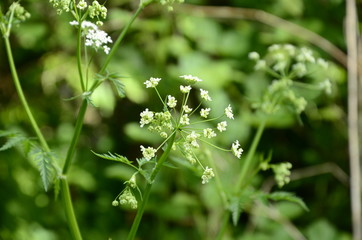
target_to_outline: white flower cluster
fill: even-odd
[[[198,159],[194,151],[200,147],[201,142],[207,142],[211,139],[217,137],[217,132],[221,133],[227,130],[227,121],[222,121],[218,122],[213,126],[209,126],[205,128],[193,128],[193,125],[204,123],[211,123],[222,117],[230,119],[234,119],[233,111],[230,104],[224,109],[224,113],[220,116],[215,118],[209,118],[211,112],[211,108],[202,108],[202,103],[208,101],[212,101],[208,91],[201,88],[199,94],[201,102],[196,108],[189,107],[188,103],[189,95],[192,89],[191,85],[203,81],[199,78],[191,75],[184,75],[179,77],[187,83],[180,86],[180,91],[183,96],[183,100],[179,102],[175,96],[167,95],[165,102],[158,92],[157,87],[161,79],[152,77],[148,80],[144,82],[147,88],[154,88],[164,107],[163,112],[156,112],[150,111],[147,107],[140,115],[140,126],[143,127],[147,126],[148,130],[158,133],[165,140],[157,149],[150,147],[140,146],[143,157],[148,161],[155,157],[157,152],[167,141],[171,135],[176,134],[175,140],[173,144],[173,149],[179,149],[180,151],[191,164],[198,163],[204,170],[202,177],[203,184],[208,182],[214,175],[212,169],[207,167],[205,168]],[[240,142],[236,140],[230,149],[223,149],[234,154],[237,158],[241,157],[243,150],[240,146]],[[191,117],[199,118],[198,121],[193,122]],[[215,145],[210,143],[211,147]]]
[[[82,31],[82,33],[85,37],[85,45],[94,48],[97,52],[97,50],[101,49],[107,54],[109,53],[110,49],[107,45],[108,43],[112,43],[112,39],[108,35],[107,33],[99,29],[98,26],[88,21],[83,21],[81,25]],[[70,21],[70,25],[74,26],[78,26],[80,24],[76,21],[72,21],[71,23]]]
[[[256,62],[255,67],[256,70],[262,70],[272,75],[275,79],[268,88],[260,103],[255,104],[256,107],[269,114],[276,112],[284,107],[295,112],[297,115],[304,111],[307,105],[306,99],[300,95],[300,91],[294,91],[298,88],[303,88],[309,91],[313,90],[317,91],[321,90],[328,94],[330,94],[332,90],[331,82],[327,76],[328,74],[328,64],[323,58],[318,58],[314,55],[313,51],[305,47],[298,48],[290,44],[274,44],[268,48],[268,52],[263,58],[256,52],[249,52],[249,58]],[[300,79],[303,78],[303,81],[296,81],[293,79]],[[318,75],[313,74],[318,71]],[[309,82],[307,81],[313,79]]]
[[[202,184],[208,183],[210,179],[214,177],[215,175],[212,168],[206,167],[203,174],[201,178],[202,178]]]

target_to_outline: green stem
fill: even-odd
[[[84,83],[83,73],[82,68],[82,63],[81,59],[82,53],[81,55],[82,50],[82,46],[81,48],[82,42],[82,36],[81,32],[82,30],[82,26],[81,28],[82,23],[83,22],[79,21],[78,29],[77,48],[77,64],[80,80],[81,85],[83,93],[85,91],[86,91]]]
[[[261,124],[259,126],[255,136],[254,137],[252,144],[249,150],[248,149],[248,154],[241,170],[239,177],[235,186],[235,192],[239,194],[244,180],[249,169],[253,158],[255,154],[257,146],[258,146],[260,140],[265,127],[266,121],[267,120],[263,120]]]
[[[226,194],[224,190],[223,189],[222,183],[219,175],[217,172],[217,168],[212,156],[211,151],[205,148],[203,151],[205,152],[207,158],[209,163],[213,169],[213,170],[215,174],[215,181],[217,189],[223,203],[224,207],[227,207],[228,202]]]
[[[71,143],[68,149],[66,158],[65,163],[63,167],[63,172],[62,170],[63,175],[66,175],[69,169],[75,150],[81,131],[83,124],[84,117],[87,109],[88,104],[86,99],[83,99],[82,104],[79,111],[76,122],[75,129],[71,142]]]
[[[18,76],[16,68],[14,62],[10,44],[9,39],[6,35],[5,37],[4,37],[6,50],[10,67],[11,72],[15,86],[21,102],[24,108],[32,126],[32,127],[40,142],[45,151],[50,152],[50,149],[42,133],[39,128],[37,123],[34,118],[26,99],[21,86]]]
[[[220,229],[218,233],[218,235],[217,235],[215,240],[222,240],[226,231],[230,217],[231,213],[229,210],[226,210],[224,213],[224,214],[221,224]]]
[[[62,198],[68,225],[70,229],[72,237],[73,240],[82,240],[82,238],[77,222],[72,203],[69,189],[69,185],[67,181],[66,176],[63,176],[60,180],[60,189],[62,193]]]
[[[242,190],[243,185],[244,181],[249,169],[256,151],[256,149],[259,143],[266,124],[266,119],[264,119],[259,126],[255,135],[252,142],[250,149],[248,150],[248,154],[245,161],[243,165],[238,179],[235,186],[235,195],[239,195]],[[225,232],[228,226],[229,218],[230,220],[231,212],[227,209],[226,209],[220,228],[220,230],[217,236],[216,240],[222,240]]]
[[[135,237],[140,223],[145,209],[145,207],[148,201],[151,190],[154,180],[156,177],[163,164],[166,160],[167,159],[175,139],[176,133],[175,131],[169,141],[166,149],[157,163],[151,174],[150,179],[146,186],[145,190],[143,194],[143,199],[138,209],[136,216],[134,220],[129,234],[127,238],[127,240],[133,240]]]
[[[145,5],[140,5],[137,10],[122,31],[115,42],[110,52],[107,56],[103,65],[100,71],[101,74],[105,72],[106,68],[110,62],[118,47],[128,31],[131,26],[135,20],[141,12],[144,9]]]

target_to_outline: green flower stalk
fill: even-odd
[[[189,164],[202,171],[201,178],[201,183],[206,184],[215,177],[214,170],[210,167],[204,165],[198,156],[200,145],[204,144],[226,152],[230,152],[238,158],[242,155],[243,151],[238,140],[231,144],[231,147],[227,149],[216,146],[210,140],[216,137],[227,130],[227,121],[235,119],[231,105],[226,106],[223,113],[219,117],[210,118],[212,108],[203,108],[203,103],[213,101],[208,91],[204,89],[197,90],[196,83],[203,81],[199,78],[191,75],[184,75],[179,77],[184,81],[179,88],[180,94],[183,98],[177,99],[175,96],[169,95],[162,97],[157,88],[162,78],[156,78],[152,77],[148,80],[144,82],[145,86],[154,90],[161,103],[161,111],[153,111],[147,108],[140,113],[140,127],[148,130],[156,134],[161,138],[164,139],[158,147],[140,145],[141,158],[137,160],[138,164],[138,168],[133,165],[126,158],[116,154],[95,154],[98,156],[107,159],[120,161],[137,170],[130,180],[126,182],[126,186],[112,202],[112,206],[127,205],[133,208],[138,207],[137,214],[127,239],[130,240],[134,239],[150,194],[151,189],[155,179],[163,165],[168,160],[169,155],[177,152],[180,153]],[[136,178],[139,174],[147,180],[147,184],[142,194],[137,185]],[[189,98],[192,91],[197,92],[201,103],[194,107],[189,102]],[[143,168],[147,164],[154,165],[150,170]],[[164,150],[159,159],[157,156],[160,150]],[[141,202],[136,201],[137,197]]]

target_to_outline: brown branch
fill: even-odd
[[[359,36],[357,31],[358,27],[358,20],[355,0],[346,0],[346,37],[348,57],[347,61],[348,83],[348,125],[349,147],[350,174],[351,194],[350,192],[351,200],[352,223],[353,231],[353,240],[362,240],[362,226],[361,203],[361,167],[359,159],[360,155],[359,150],[358,119],[358,40]]]
[[[337,165],[336,164],[331,162],[327,162],[322,164],[304,168],[293,170],[292,169],[292,173],[290,177],[291,181],[293,181],[311,177],[320,175],[325,174],[331,174],[342,183],[347,186],[349,185],[349,178],[347,174]],[[272,187],[276,184],[274,178],[270,177],[270,178],[266,179],[262,187],[263,191],[268,192],[270,192]]]
[[[305,40],[322,49],[329,54],[342,65],[347,68],[347,58],[345,53],[333,44],[328,40],[317,34],[301,26],[285,20],[262,10],[254,9],[243,8],[239,8],[223,6],[202,6],[183,4],[178,7],[174,9],[178,12],[184,12],[190,14],[201,16],[217,18],[232,19],[244,19],[256,21],[260,22],[273,27],[282,29],[300,38]]]

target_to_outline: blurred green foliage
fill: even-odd
[[[223,146],[238,138],[246,152],[259,120],[251,108],[251,103],[259,98],[272,79],[254,71],[247,56],[250,51],[266,52],[268,45],[275,43],[290,43],[311,48],[327,59],[336,62],[329,54],[275,26],[271,27],[256,21],[234,19],[232,15],[227,19],[195,16],[195,12],[182,11],[176,5],[174,13],[154,4],[146,9],[133,26],[109,67],[110,72],[116,72],[124,76],[123,82],[126,86],[127,99],[119,99],[111,85],[102,85],[96,92],[93,100],[97,107],[88,109],[75,160],[70,173],[71,191],[80,227],[85,239],[124,239],[136,213],[130,209],[112,207],[111,203],[132,173],[127,167],[98,158],[90,152],[117,152],[132,160],[139,156],[139,144],[154,143],[154,138],[138,128],[139,114],[144,108],[156,108],[157,97],[144,90],[143,82],[151,76],[163,78],[168,83],[160,85],[160,91],[163,95],[178,91],[178,75],[191,74],[205,80],[200,84],[209,90],[214,99],[210,106],[221,109],[230,103],[234,106],[236,119],[218,143]],[[68,23],[70,19],[65,15],[58,16],[47,1],[23,0],[22,4],[32,15],[31,19],[15,29],[11,39],[15,60],[26,96],[39,123],[54,152],[60,156],[64,156],[72,134],[79,101],[66,99],[81,94],[75,60],[75,33]],[[236,227],[229,230],[224,239],[248,239],[252,240],[275,239],[293,239],[284,221],[291,221],[308,240],[350,239],[351,227],[348,184],[335,177],[337,169],[333,168],[328,174],[322,170],[311,176],[307,173],[283,188],[302,198],[311,211],[305,212],[297,205],[281,202],[274,205],[284,220],[270,218],[267,211],[257,204],[249,206]],[[302,125],[291,115],[280,115],[269,123],[258,150],[261,154],[273,151],[273,162],[291,161],[295,170],[312,167],[318,170],[321,163],[330,163],[347,172],[348,164],[346,122],[346,73],[342,66],[335,64],[332,69],[336,83],[332,96],[316,98],[302,116]],[[197,174],[181,166],[182,162],[173,159],[178,169],[166,168],[156,181],[140,230],[138,239],[214,239],[223,211],[222,203],[214,184],[203,186]],[[60,201],[56,200],[52,191],[44,192],[39,175],[33,163],[29,162],[20,149],[0,152],[0,239],[8,240],[70,239]],[[344,2],[340,0],[327,1],[295,0],[260,1],[244,0],[191,0],[186,2],[191,4],[261,9],[312,30],[329,40],[341,49],[345,49],[343,33]],[[0,129],[20,131],[31,137],[35,136],[20,104],[12,82],[4,49],[1,43],[0,52]],[[104,28],[113,38],[125,24],[139,2],[126,0],[113,0],[106,3],[110,16]],[[225,154],[212,152],[226,191],[232,190],[239,163]],[[270,182],[271,171],[254,178],[255,186],[261,187]],[[102,61],[102,56],[94,61],[92,68],[96,69]],[[12,1],[3,0],[0,4],[4,10]],[[6,139],[0,139],[1,146]]]

